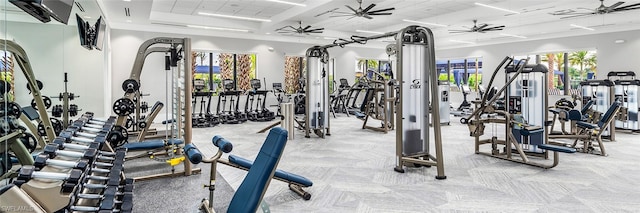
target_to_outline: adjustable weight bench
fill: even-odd
[[[280,127],[274,127],[269,133],[254,162],[248,170],[248,173],[233,197],[228,208],[228,212],[254,212],[258,209],[270,182],[276,172],[276,168],[282,154],[287,141],[288,132]],[[214,212],[212,202],[215,187],[216,167],[222,154],[231,152],[233,146],[229,141],[219,136],[215,136],[212,141],[214,145],[218,147],[218,152],[212,157],[208,159],[203,159],[201,152],[192,144],[187,145],[184,149],[187,156],[190,161],[195,164],[202,162],[211,163],[210,185],[207,185],[210,192],[209,199],[204,199],[200,207],[207,212]]]

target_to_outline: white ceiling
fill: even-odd
[[[424,25],[434,30],[437,48],[451,48],[461,46],[474,46],[519,41],[640,29],[640,9],[626,12],[566,19],[548,14],[557,11],[566,10],[587,11],[583,8],[594,9],[600,5],[599,0],[415,0],[362,0],[363,9],[372,3],[377,4],[372,10],[394,7],[393,16],[375,16],[371,20],[363,18],[333,17],[331,13],[317,16],[330,10],[349,12],[345,5],[358,8],[357,0],[285,0],[291,2],[306,4],[304,7],[259,0],[96,0],[107,18],[109,25],[115,29],[141,30],[155,32],[169,32],[185,34],[218,36],[295,42],[315,44],[327,44],[333,41],[325,39],[348,38],[352,35],[369,36],[373,34],[355,32],[359,30],[386,32],[395,31],[412,24],[401,20],[406,19],[448,25],[444,27]],[[273,30],[289,25],[297,27],[297,21],[303,21],[303,26],[311,25],[315,28],[325,28],[324,33],[298,37],[280,35]],[[496,32],[452,34],[447,30],[460,30],[473,25],[473,19],[478,19],[480,23],[506,26],[505,30]],[[213,13],[270,19],[271,22],[248,21],[199,15],[199,12]],[[251,32],[236,32],[190,28],[185,25],[246,29]],[[516,14],[474,5],[477,2],[520,12]],[[592,31],[570,27],[574,24],[594,28]],[[520,35],[528,38],[518,38],[501,35],[502,34]],[[605,0],[605,5],[615,4],[616,0]],[[130,16],[125,16],[125,8],[129,8]],[[450,40],[470,42],[473,44],[458,43]],[[640,1],[627,1],[625,5],[636,3]],[[383,45],[382,41],[369,43]],[[83,2],[90,2],[95,0],[76,0]]]

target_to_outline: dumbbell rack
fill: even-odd
[[[124,177],[124,160],[126,153],[125,149],[112,150],[108,140],[111,136],[111,130],[115,121],[115,116],[105,121],[94,120],[92,113],[86,113],[45,147],[42,153],[38,155],[32,165],[22,166],[12,186],[0,195],[0,206],[21,206],[32,212],[66,212],[75,211],[108,212],[132,212],[133,186],[133,180]]]

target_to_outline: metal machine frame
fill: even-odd
[[[51,121],[47,112],[43,101],[41,92],[36,88],[38,88],[35,76],[26,52],[22,47],[13,41],[8,40],[0,39],[0,48],[13,54],[15,59],[23,73],[30,87],[33,88],[31,93],[35,101],[38,112],[41,120],[45,128],[46,138],[45,143],[51,142],[56,136],[56,135],[52,127]],[[32,134],[36,135],[37,131]]]
[[[182,58],[184,65],[183,70],[184,74],[182,82],[175,83],[183,85],[182,91],[184,93],[178,96],[177,91],[173,91],[175,96],[184,98],[184,102],[179,101],[173,105],[175,112],[182,110],[182,113],[175,113],[175,117],[177,134],[176,137],[184,139],[184,145],[191,144],[192,138],[192,95],[192,66],[190,54],[191,50],[191,38],[186,38],[157,37],[148,40],[141,44],[136,54],[136,56],[129,79],[134,79],[140,86],[140,77],[146,57],[152,53],[158,52],[171,54],[171,61],[167,61],[167,67],[178,67],[178,50],[184,53]],[[184,171],[153,175],[136,178],[136,180],[145,180],[166,177],[170,177],[182,175],[190,176],[193,173],[200,173],[201,169],[197,168],[192,169],[192,164],[188,161],[183,161]],[[128,116],[119,116],[115,124],[123,126]],[[132,101],[138,91],[135,93],[125,93],[124,97]],[[140,111],[140,107],[136,105],[136,116],[139,116]],[[153,46],[156,45],[166,45],[170,45],[169,47],[163,46]],[[149,124],[144,128],[149,128]]]

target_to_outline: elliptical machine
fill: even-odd
[[[213,90],[205,91],[205,81],[202,79],[194,79],[193,83],[194,87],[192,105],[192,127],[210,127],[219,124],[218,116],[214,115],[210,112],[211,98],[213,94]],[[200,111],[196,112],[196,107],[198,104],[198,99],[200,99],[199,104],[199,110]],[[208,100],[204,99],[208,98]]]
[[[238,99],[241,92],[242,91],[234,90],[234,81],[231,79],[225,79],[222,81],[223,85],[224,91],[220,93],[217,105],[217,113],[222,123],[229,124],[236,124],[247,121],[247,115],[238,111]],[[228,112],[226,109],[227,101],[229,101]]]
[[[245,105],[245,112],[249,120],[254,121],[270,121],[275,119],[275,113],[272,112],[265,106],[266,102],[266,97],[269,91],[267,90],[260,90],[261,86],[261,83],[259,79],[252,79],[250,82],[252,90],[248,91],[246,100]],[[257,99],[255,106],[254,110],[254,100]]]

